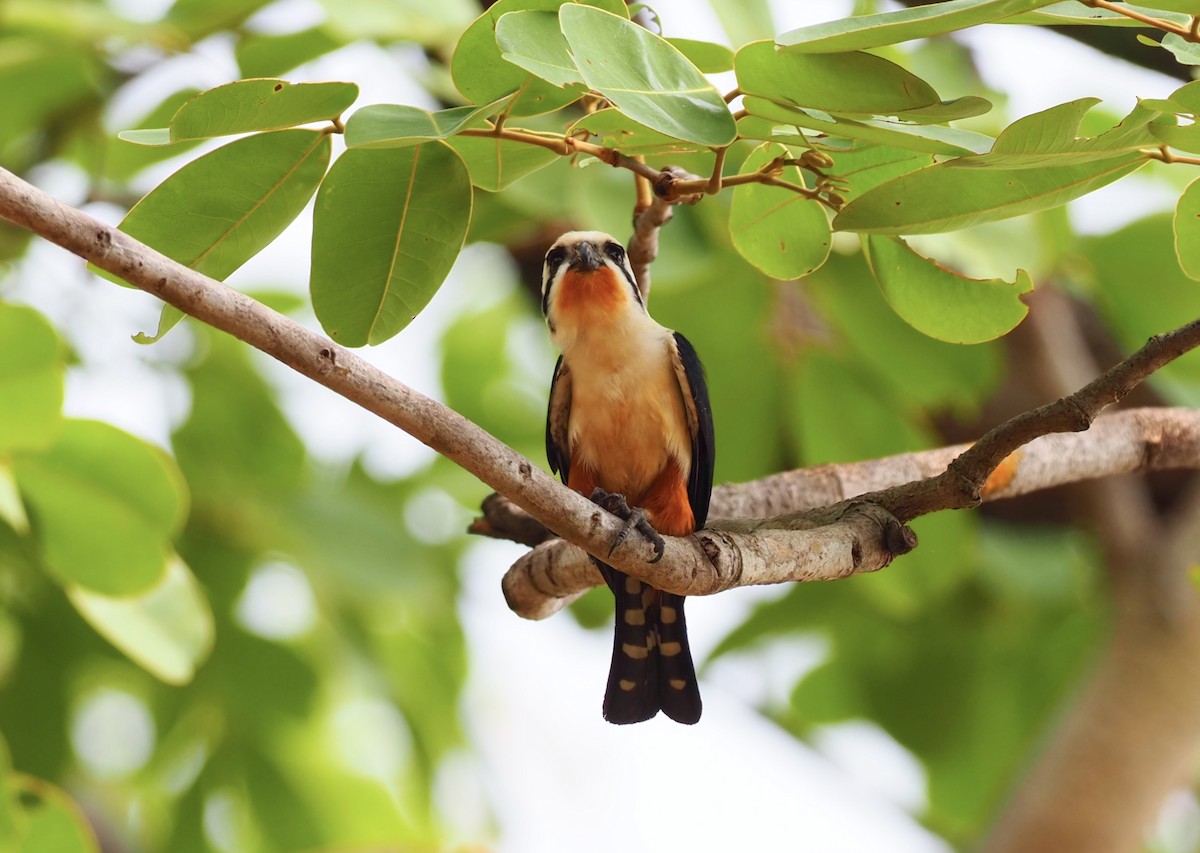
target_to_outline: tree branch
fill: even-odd
[[[1096,410],[1120,397],[1142,378],[1199,341],[1200,322],[1151,340],[1145,348],[1075,395],[1017,418],[983,438],[942,474],[925,481],[873,493],[798,516],[731,522],[690,537],[667,537],[664,557],[657,564],[651,544],[641,537],[631,537],[609,552],[623,522],[561,485],[534,464],[461,415],[403,385],[330,340],[299,325],[246,296],[173,261],[93,217],[60,202],[0,168],[0,216],[34,232],[173,305],[189,315],[242,340],[408,432],[506,496],[548,528],[616,568],[667,591],[685,594],[708,594],[742,584],[831,578],[881,568],[916,543],[900,522],[934,510],[975,505],[991,471],[1015,448],[1042,432],[1085,429]]]
[[[726,532],[733,548],[763,536],[790,543],[789,550],[801,550],[797,531],[811,529],[814,511],[829,504],[860,509],[870,492],[884,503],[889,492],[908,491],[914,479],[926,484],[934,482],[969,445],[961,445],[868,461],[799,469],[743,484],[718,486],[713,492],[710,527],[697,535],[707,544],[708,536]],[[1200,413],[1189,409],[1151,408],[1120,412],[1099,419],[1086,434],[1052,434],[1036,438],[1014,455],[981,492],[982,501],[1006,499],[1074,482],[1129,473],[1178,468],[1200,468]],[[603,580],[583,551],[561,540],[543,537],[532,551],[517,560],[506,575],[502,584],[511,609],[527,619],[546,618]],[[865,554],[858,568],[839,551],[831,562],[827,549],[811,562],[791,554],[768,553],[765,558],[789,562],[763,564],[755,552],[739,566],[735,586],[792,580],[829,580],[885,566],[880,554]],[[490,535],[501,536],[506,523],[500,515],[511,513],[511,503],[492,497],[484,512]],[[777,516],[767,521],[730,521],[767,515]],[[525,526],[526,544],[537,537]],[[862,545],[864,532],[860,526],[856,540]],[[852,550],[856,537],[846,538]],[[843,516],[833,527],[847,523]],[[813,541],[807,533],[802,543]]]
[[[0,217],[29,230],[172,305],[191,316],[245,342],[393,424],[472,473],[565,538],[596,553],[623,570],[635,574],[655,557],[651,544],[639,537],[629,537],[614,555],[607,549],[624,523],[565,487],[537,466],[461,415],[390,377],[349,350],[279,314],[251,298],[170,259],[94,217],[62,203],[0,167]],[[685,564],[684,553],[696,550],[695,541],[672,539],[667,542],[666,562]]]

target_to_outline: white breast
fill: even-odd
[[[609,491],[630,495],[642,494],[672,458],[684,473],[690,468],[691,443],[678,380],[672,365],[672,333],[639,310],[625,314],[618,323],[602,328],[573,329],[563,336],[564,358],[571,371],[571,414],[569,424],[570,457],[598,474],[599,485]]]

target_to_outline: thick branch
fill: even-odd
[[[873,493],[884,496],[898,488],[907,492],[911,480],[934,481],[968,444],[862,462],[822,466],[783,473],[745,484],[719,486],[713,492],[711,527],[698,535],[707,546],[742,548],[766,536],[787,542],[790,551],[799,552],[816,537],[799,531],[812,527],[811,510]],[[1033,440],[1010,459],[982,492],[983,501],[999,500],[1078,481],[1122,474],[1176,468],[1200,468],[1200,411],[1150,408],[1121,412],[1099,419],[1087,433],[1046,435]],[[548,539],[518,560],[504,577],[504,589],[511,608],[526,618],[545,618],[602,580],[583,551],[559,539]],[[734,585],[773,583],[788,580],[833,580],[851,573],[879,569],[888,563],[879,555],[864,558],[857,568],[843,559],[827,562],[831,549],[826,549],[810,562],[800,553],[771,553],[760,563],[757,552],[741,562]],[[696,584],[686,591],[693,595],[719,591]],[[727,520],[765,515],[777,516],[768,522]],[[848,535],[842,542],[862,542],[861,529],[857,538]],[[725,563],[737,562],[735,557],[719,555]],[[858,510],[862,501],[848,504]]]
[[[0,217],[29,230],[158,297],[203,322],[240,339],[397,426],[472,473],[564,537],[605,557],[610,564],[636,575],[655,555],[649,542],[630,536],[615,554],[608,555],[608,547],[622,527],[622,522],[562,485],[524,457],[454,411],[400,383],[336,343],[305,328],[239,292],[175,262],[112,227],[58,201],[0,167]],[[681,566],[695,560],[695,540],[669,539],[665,562]]]
[[[941,509],[970,507],[978,504],[981,491],[990,476],[1011,453],[1038,436],[1054,433],[1086,430],[1104,408],[1118,401],[1152,373],[1200,344],[1200,320],[1196,320],[1174,331],[1153,337],[1139,350],[1075,393],[1052,403],[1014,417],[990,431],[951,463],[945,473],[928,482],[918,483],[880,495],[866,495],[865,499],[878,501],[904,521]]]

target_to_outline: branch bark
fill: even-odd
[[[1188,409],[1147,408],[1124,411],[1100,418],[1088,432],[1044,435],[1019,449],[981,491],[982,501],[1006,499],[1073,482],[1130,473],[1177,468],[1200,468],[1200,412]],[[953,460],[972,445],[960,445],[862,462],[821,466],[782,473],[744,484],[718,486],[713,493],[710,527],[698,534],[702,541],[716,532],[727,533],[738,548],[749,530],[754,537],[794,537],[814,523],[813,511],[831,504],[844,507],[861,505],[865,495],[909,490],[913,480],[927,483],[943,475]],[[511,609],[530,620],[548,617],[603,580],[582,550],[529,525],[529,517],[516,513],[506,500],[492,495],[485,504],[487,535],[530,543],[537,539],[536,548],[516,561],[502,582]],[[830,561],[826,551],[814,565],[792,561],[773,565],[780,555],[764,554],[762,563],[754,555],[740,564],[736,585],[775,583],[784,580],[830,580],[884,566],[873,559],[855,570],[839,559]],[[504,534],[510,529],[519,530],[524,539]]]

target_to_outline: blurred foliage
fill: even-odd
[[[564,55],[619,51],[631,32],[685,88],[687,67],[619,15],[579,8],[564,17],[564,45],[536,41],[559,0],[503,0],[468,30],[481,11],[473,2],[328,1],[326,18],[286,29],[287,0],[175,0],[160,20],[135,20],[102,0],[6,0],[0,20],[0,163],[19,174],[50,176],[79,187],[75,201],[131,208],[126,228],[188,264],[224,278],[273,239],[316,194],[314,298],[320,318],[353,343],[385,341],[426,304],[465,242],[503,242],[523,268],[536,269],[548,241],[566,226],[627,233],[634,189],[629,173],[511,141],[455,135],[507,107],[531,134],[587,127],[597,145],[641,145],[650,164],[677,163],[706,176],[716,158],[702,143],[731,144],[725,172],[754,171],[776,157],[822,149],[839,165],[825,176],[786,163],[786,177],[847,201],[845,227],[907,234],[1046,208],[1005,194],[1016,174],[1056,204],[1143,165],[1148,133],[1193,146],[1172,115],[1195,116],[1190,89],[1117,120],[1076,101],[1007,126],[999,110],[979,116],[988,89],[974,74],[968,52],[947,37],[891,48],[898,33],[927,37],[951,29],[944,17],[906,17],[889,38],[869,26],[787,33],[788,55],[761,44],[734,60],[756,107],[734,127],[712,105],[685,108],[613,70],[552,66],[564,88],[526,73]],[[314,461],[261,368],[241,344],[197,327],[187,358],[145,356],[190,389],[189,411],[170,437],[169,453],[113,426],[62,415],[65,380],[89,356],[67,351],[71,330],[12,300],[0,307],[0,851],[98,850],[243,851],[440,849],[454,833],[431,794],[440,766],[466,740],[457,711],[469,660],[456,608],[463,537],[438,542],[413,519],[465,515],[487,490],[442,459],[389,482],[358,461],[339,467]],[[1101,238],[1078,238],[1055,210],[914,243],[963,267],[953,274],[890,242],[904,275],[873,275],[857,242],[831,235],[827,210],[787,190],[755,183],[677,210],[654,268],[655,318],[686,332],[706,361],[720,443],[717,481],[743,481],[787,468],[929,448],[977,427],[1006,380],[1003,335],[1025,314],[1007,280],[1067,278],[1126,350],[1200,313],[1200,303],[1175,254],[1194,272],[1192,222],[1156,214]],[[846,719],[872,720],[918,757],[928,774],[927,824],[957,844],[976,837],[1090,655],[1107,622],[1098,555],[1088,538],[1068,527],[960,513],[920,519],[921,547],[884,573],[798,587],[755,609],[713,655],[756,654],[793,635],[824,637],[828,656],[797,680],[788,703],[761,710],[799,738]],[[445,401],[530,457],[541,459],[545,386],[553,361],[535,304],[502,272],[447,321],[438,356]],[[313,61],[361,41],[398,49],[419,44],[419,78],[441,110],[401,106],[349,120],[362,143],[324,178],[331,134],[280,128],[336,116],[353,93],[346,84],[309,88],[262,82],[199,92],[213,81],[170,70],[175,60],[223,54],[231,74],[308,81]],[[711,4],[733,47],[774,34],[768,2]],[[28,236],[0,224],[0,295],[31,276]],[[1200,389],[1195,355],[1170,366],[1154,384],[1165,399],[1195,405]],[[415,187],[439,205],[411,208],[433,232],[405,234],[407,207],[379,209]],[[357,276],[359,238],[393,252],[372,282]],[[585,115],[578,100],[588,88],[607,92],[621,110]],[[927,204],[915,220],[894,210],[897,180]],[[608,624],[603,592],[575,606],[581,623]],[[727,66],[729,53],[709,44],[676,42],[695,59]],[[527,10],[507,31],[508,66],[492,30],[503,13]],[[819,52],[852,38],[881,55]],[[303,317],[309,304],[286,293],[272,302]],[[814,85],[792,94],[793,69],[805,68]],[[989,20],[983,0],[958,25]],[[201,137],[255,133],[215,148]],[[113,347],[124,346],[127,329],[105,329]],[[918,74],[961,99],[945,103]],[[460,35],[481,50],[453,53]],[[909,122],[875,120],[880,109]]]

